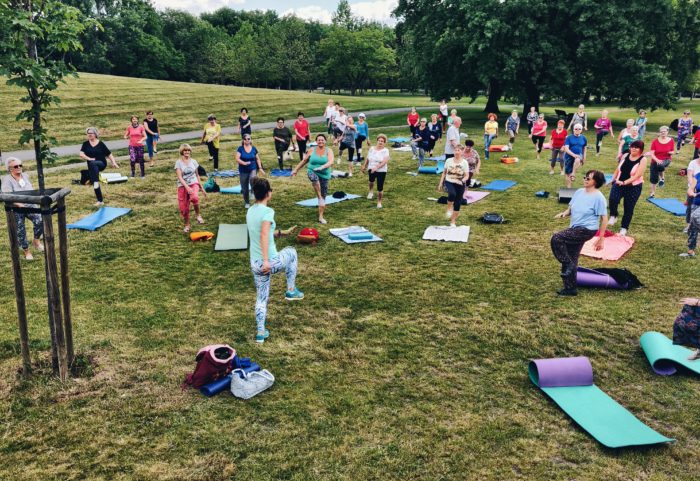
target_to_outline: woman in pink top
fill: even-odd
[[[642,191],[643,179],[647,164],[647,158],[643,155],[644,147],[644,142],[640,140],[636,140],[630,144],[630,148],[629,152],[623,155],[616,169],[613,174],[612,186],[609,198],[610,217],[608,222],[608,226],[612,226],[616,223],[618,215],[618,206],[621,199],[624,199],[624,212],[621,225],[620,235],[626,235],[628,229],[634,212],[634,209]]]
[[[540,160],[540,156],[546,136],[547,127],[547,123],[544,119],[544,114],[539,114],[538,119],[534,122],[532,126],[532,130],[529,136],[534,144],[537,155],[537,160]]]
[[[659,130],[659,137],[652,142],[650,152],[651,157],[650,174],[650,178],[651,190],[649,198],[655,197],[656,184],[663,188],[664,182],[664,171],[670,165],[672,156],[674,152],[674,144],[673,139],[668,135],[669,129],[667,126],[662,126]]]
[[[131,178],[135,177],[135,166],[137,162],[139,163],[141,175],[141,179],[145,177],[144,157],[144,145],[147,138],[147,134],[144,126],[139,124],[139,120],[137,116],[131,116],[131,123],[127,128],[124,135],[124,139],[129,139],[129,151],[131,171]]]
[[[608,117],[608,110],[603,110],[601,113],[601,117],[595,122],[594,126],[596,130],[596,155],[600,155],[600,149],[602,145],[602,139],[608,134],[614,136],[611,121]]]
[[[417,112],[415,107],[412,107],[411,110],[407,116],[407,123],[410,129],[412,139],[415,135],[417,127],[418,129],[420,116]]]
[[[300,160],[302,160],[306,152],[306,143],[310,140],[310,136],[309,123],[305,118],[303,112],[299,111],[297,115],[297,119],[294,123],[293,127],[297,142]]]

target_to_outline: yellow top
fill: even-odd
[[[219,144],[221,132],[221,125],[217,123],[214,127],[208,121],[204,126],[204,130],[206,134],[205,141],[219,133],[219,136],[213,141],[214,147],[219,148]]]
[[[496,135],[497,133],[498,127],[498,123],[495,121],[488,120],[485,124],[485,133],[489,134],[490,135]]]

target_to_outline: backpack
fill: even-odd
[[[481,219],[483,223],[488,224],[502,224],[506,222],[506,221],[502,215],[495,213],[484,213],[482,219]]]
[[[207,177],[207,173],[205,169],[200,165],[199,164],[197,171],[201,178],[202,177]]]
[[[301,243],[315,245],[319,238],[319,234],[317,230],[313,228],[303,228],[297,236],[297,241]]]
[[[207,181],[205,183],[203,187],[205,191],[206,192],[210,193],[211,192],[219,192],[220,188],[213,177],[209,177]]]
[[[209,345],[199,350],[195,358],[197,363],[194,372],[187,374],[182,387],[190,386],[197,389],[208,383],[222,378],[228,375],[232,371],[231,363],[236,353],[235,349],[228,345],[220,345]]]

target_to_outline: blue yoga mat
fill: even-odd
[[[223,194],[241,194],[241,186],[239,185],[237,186],[222,188],[220,189],[220,193]]]
[[[684,216],[686,212],[686,206],[680,200],[673,198],[649,198],[648,201],[666,211],[674,215],[679,216]]]
[[[355,199],[361,197],[358,195],[350,194],[346,194],[345,198],[337,199],[329,195],[325,197],[325,201],[326,205],[344,201],[349,200]],[[302,201],[297,202],[296,204],[301,206],[308,207],[318,207],[318,198],[313,198]]]
[[[216,171],[208,173],[209,176],[216,177],[220,177],[224,178],[229,177],[235,177],[239,175],[239,172],[236,170],[225,170],[221,171]]]
[[[613,175],[611,174],[605,174],[605,183],[606,185],[611,183],[613,179]]]
[[[509,180],[495,180],[482,187],[482,189],[496,191],[504,191],[509,189],[517,184],[517,182]]]
[[[381,238],[375,235],[363,227],[359,226],[349,226],[351,227],[343,228],[329,229],[329,233],[348,244],[374,242],[379,242],[383,241]]]
[[[411,139],[407,137],[396,137],[388,139],[389,142],[396,143],[402,143],[409,142]]]
[[[200,392],[207,397],[212,397],[226,390],[230,389],[232,374],[230,374],[225,377],[215,381],[213,381],[204,385],[200,388]],[[249,373],[262,370],[257,363],[252,362],[248,366],[241,368],[247,373]]]
[[[292,169],[275,169],[271,170],[270,175],[273,177],[290,177],[292,173]]]
[[[438,162],[436,166],[423,166],[418,169],[418,172],[422,174],[441,174],[444,170],[444,162]]]
[[[446,157],[443,153],[443,155],[428,157],[427,156],[426,160],[437,161],[445,161],[446,159]]]
[[[66,228],[73,229],[80,229],[94,231],[107,224],[113,220],[129,213],[133,209],[127,208],[101,207],[98,211],[85,217],[74,223],[68,224]]]

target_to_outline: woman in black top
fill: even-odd
[[[95,205],[101,207],[104,203],[99,181],[99,172],[105,169],[107,164],[108,158],[114,168],[120,168],[109,149],[103,142],[99,140],[99,135],[97,129],[93,127],[89,127],[86,131],[87,139],[82,145],[79,156],[86,161],[90,180],[92,182],[97,201]]]
[[[147,135],[146,144],[149,160],[149,166],[153,167],[155,163],[154,158],[154,154],[157,154],[157,143],[159,142],[160,132],[157,119],[153,115],[153,111],[148,111],[144,120],[144,125]]]
[[[246,134],[250,135],[252,131],[252,120],[249,116],[246,108],[241,108],[240,112],[241,114],[238,120],[239,124],[239,128],[242,140]]]
[[[620,234],[625,236],[630,225],[636,204],[642,192],[643,178],[647,165],[647,158],[643,155],[644,147],[644,142],[640,140],[636,140],[630,144],[629,152],[624,154],[613,175],[612,187],[609,198],[609,207],[610,215],[608,226],[612,226],[616,223],[618,214],[618,206],[621,199],[624,199],[624,212],[621,225]]]
[[[285,152],[288,150],[293,139],[292,133],[285,125],[283,117],[278,117],[276,126],[273,130],[273,136],[275,143],[275,148],[278,159],[279,167],[280,169],[284,169],[283,157]]]

